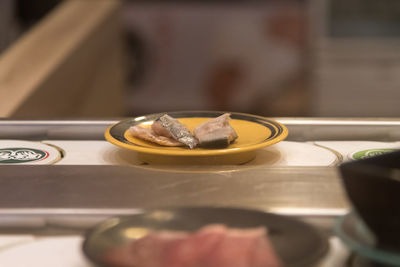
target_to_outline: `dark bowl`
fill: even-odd
[[[400,150],[382,155],[345,163],[340,166],[340,170],[343,182],[347,195],[351,202],[355,210],[376,238],[377,246],[382,248],[396,251],[400,251]]]

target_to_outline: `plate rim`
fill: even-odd
[[[154,113],[122,120],[108,127],[104,135],[106,140],[112,144],[132,151],[156,155],[175,156],[215,156],[231,154],[254,151],[261,148],[275,144],[286,139],[289,133],[288,128],[283,124],[274,119],[269,118],[262,116],[238,112],[210,111],[176,111],[172,112]],[[229,113],[236,116],[242,116],[270,123],[271,126],[275,127],[279,127],[282,129],[280,133],[272,139],[248,146],[235,148],[212,149],[196,150],[171,150],[160,148],[144,147],[126,143],[118,140],[111,134],[111,130],[122,123],[125,123],[132,120],[136,120],[139,122],[145,122],[147,117],[152,116],[160,116],[164,114],[182,114],[188,113],[219,114]],[[139,119],[143,117],[143,121]]]

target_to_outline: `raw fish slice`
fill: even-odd
[[[172,231],[155,231],[122,247],[111,250],[105,254],[104,260],[108,263],[114,266],[129,267],[277,267],[281,266],[277,257],[272,247],[269,243],[266,233],[266,229],[262,227],[246,229],[230,229],[221,224],[215,224],[206,226],[196,232],[192,233]]]
[[[213,252],[209,255],[208,260],[205,265],[209,267],[220,267],[224,266],[228,267],[253,267],[252,262],[253,251],[256,247],[257,242],[259,238],[265,238],[265,228],[255,228],[253,229],[242,230],[240,229],[230,229],[219,243],[213,250]],[[263,267],[271,267],[273,266],[265,265],[265,261]]]
[[[224,225],[209,225],[190,235],[184,240],[180,242],[168,247],[164,254],[166,258],[165,261],[165,266],[184,267],[188,267],[207,266],[207,259],[214,249],[224,237],[226,235],[227,229]]]
[[[192,135],[186,127],[177,120],[166,114],[162,116],[152,124],[156,123],[156,128],[158,128],[157,122],[158,123],[176,140],[184,144],[190,148],[192,149],[196,147],[198,143],[197,139]]]
[[[273,248],[268,239],[265,228],[232,229],[220,224],[211,224],[200,229],[196,232],[192,233],[173,231],[155,231],[122,247],[110,250],[105,254],[104,259],[108,263],[114,266],[129,267],[277,267],[281,266]]]
[[[171,138],[173,138],[173,137],[169,131],[165,128],[162,125],[160,121],[156,120],[157,121],[154,121],[151,127],[155,134]]]
[[[253,250],[252,255],[251,266],[254,267],[276,267],[283,266],[283,265],[280,261],[272,244],[269,239],[261,237],[258,237],[254,247]]]
[[[150,128],[144,128],[140,126],[136,125],[129,128],[129,131],[132,136],[161,145],[166,146],[183,146],[184,144],[172,138],[164,136],[158,135]]]
[[[236,132],[229,123],[231,119],[229,113],[226,113],[216,118],[211,119],[201,124],[194,129],[194,133],[195,137],[199,140],[199,146],[213,148],[219,148],[226,147],[237,139],[238,136]]]

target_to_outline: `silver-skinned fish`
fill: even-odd
[[[191,149],[195,148],[198,144],[198,141],[190,132],[184,125],[177,120],[166,114],[156,120],[153,124],[157,124],[153,127],[153,131],[156,127],[156,131],[160,131],[161,130],[157,129],[161,125],[163,129],[164,129],[176,140],[184,144],[190,148]],[[163,136],[166,133],[162,130],[164,132]]]

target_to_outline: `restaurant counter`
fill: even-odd
[[[239,165],[154,165],[141,163],[134,152],[117,147],[104,140],[104,131],[119,120],[0,120],[0,144],[24,141],[28,143],[51,147],[57,154],[51,162],[46,164],[9,164],[0,166],[0,233],[0,262],[14,259],[8,250],[22,244],[33,246],[38,241],[55,249],[55,240],[59,240],[60,251],[74,243],[75,248],[70,254],[81,252],[76,247],[82,240],[82,233],[99,222],[111,216],[133,214],[144,208],[175,206],[217,206],[250,208],[293,216],[317,226],[327,234],[332,236],[332,225],[337,217],[348,212],[350,205],[343,190],[337,166],[343,162],[393,149],[400,148],[400,119],[352,118],[345,119],[331,118],[275,118],[289,128],[289,135],[285,141],[259,150],[255,159],[247,163]],[[339,260],[338,253],[348,255],[333,236],[330,244],[336,248],[334,255],[324,266],[340,266],[335,260]],[[78,262],[64,266],[86,266],[82,257]]]

